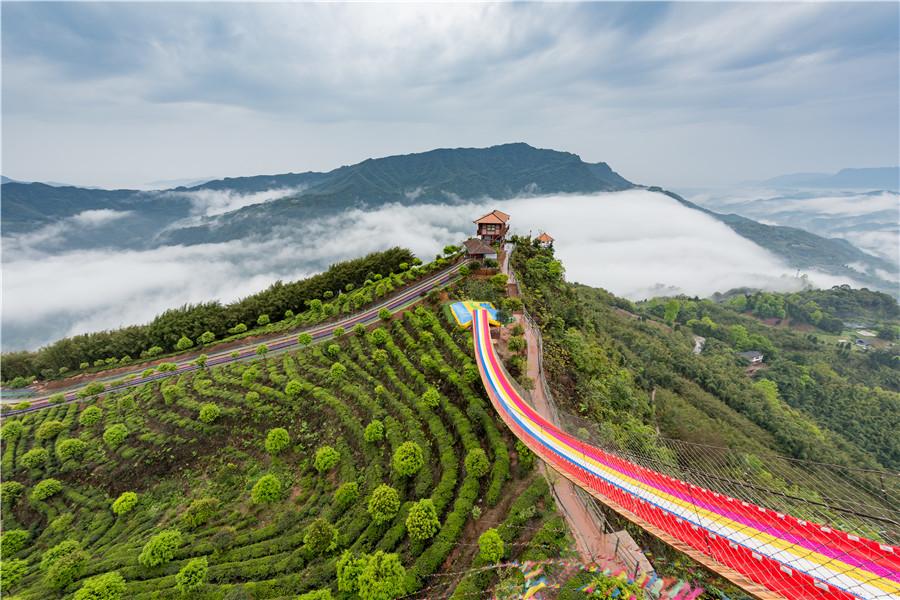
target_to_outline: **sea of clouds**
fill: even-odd
[[[251,239],[191,246],[168,246],[147,250],[83,250],[58,253],[44,252],[34,245],[8,245],[3,257],[2,350],[39,347],[60,337],[148,321],[167,308],[210,300],[231,301],[262,289],[277,280],[292,280],[318,272],[335,262],[396,245],[406,246],[426,261],[448,244],[460,242],[474,232],[473,220],[495,207],[512,215],[510,223],[514,233],[536,235],[545,230],[555,237],[557,253],[566,266],[566,279],[604,288],[635,301],[661,294],[683,293],[702,296],[743,286],[780,290],[798,289],[801,285],[794,272],[773,255],[704,213],[683,206],[665,195],[639,190],[614,193],[531,197],[500,201],[487,200],[453,205],[384,206],[376,210],[352,210],[335,217],[309,221],[298,227],[276,229],[265,239]],[[215,212],[223,205],[243,205],[245,200],[228,193],[221,198],[203,197],[203,205]],[[808,273],[812,282],[821,287],[854,282],[819,273]],[[91,215],[85,223],[112,217],[116,215]]]

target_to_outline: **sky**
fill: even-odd
[[[2,2],[2,173],[8,177],[106,187],[140,187],[158,181],[330,169],[371,157],[422,151],[438,147],[476,147],[516,141],[577,153],[588,161],[604,161],[633,182],[666,186],[714,186],[796,172],[897,164],[900,96],[900,7],[897,3],[453,4],[47,3]]]

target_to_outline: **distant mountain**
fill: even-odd
[[[879,168],[851,168],[843,169],[835,174],[821,173],[800,173],[783,175],[766,180],[760,184],[773,187],[801,188],[806,187],[840,189],[867,189],[890,190],[897,191],[900,187],[900,167],[883,167]]]
[[[6,234],[26,233],[87,211],[107,210],[122,213],[121,218],[99,230],[70,227],[66,237],[54,236],[55,249],[94,247],[102,243],[109,247],[147,247],[175,244],[192,245],[271,235],[275,227],[291,227],[313,219],[334,216],[352,208],[372,209],[391,203],[409,206],[420,204],[451,204],[487,198],[504,199],[527,195],[610,192],[639,187],[619,175],[605,163],[586,163],[576,154],[532,147],[521,142],[484,148],[439,149],[427,152],[372,159],[326,172],[291,173],[219,179],[192,186],[159,191],[103,190],[16,183],[3,183],[2,222]],[[850,276],[882,290],[893,286],[873,273],[878,269],[892,271],[890,263],[866,254],[845,241],[821,237],[796,228],[765,225],[737,215],[725,215],[708,210],[660,188],[648,188],[670,195],[681,203],[714,216],[741,235],[783,257],[787,263],[799,269],[820,268],[831,273]],[[252,203],[239,201],[240,208],[212,216],[198,215],[193,200],[217,192],[239,197],[279,190],[284,193]],[[871,274],[861,274],[848,266],[864,264]]]

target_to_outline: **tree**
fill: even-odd
[[[267,503],[272,503],[280,499],[282,492],[282,487],[281,482],[274,474],[267,474],[260,478],[253,487],[251,493],[251,498],[253,502],[258,504]]]
[[[384,437],[384,426],[382,421],[375,419],[367,425],[364,431],[364,440],[369,443],[374,443],[382,441]]]
[[[202,556],[191,560],[176,573],[176,588],[184,595],[202,588],[205,584],[208,570],[208,560],[206,556]]]
[[[221,410],[217,404],[213,403],[203,403],[200,408],[198,417],[200,421],[209,424],[215,421],[221,415]]]
[[[490,563],[496,563],[503,557],[504,551],[504,543],[501,537],[495,528],[489,528],[478,538],[479,552],[479,558],[484,561]]]
[[[76,438],[58,439],[55,448],[56,454],[60,462],[65,462],[71,459],[80,459],[86,451],[88,446],[83,440]]]
[[[339,362],[334,362],[329,370],[329,374],[332,380],[336,382],[341,380],[345,377],[347,370],[343,364]]]
[[[31,500],[36,501],[42,501],[62,491],[63,487],[61,483],[57,480],[52,478],[48,478],[35,485],[30,495]]]
[[[202,369],[206,366],[208,359],[208,355],[205,354],[201,354],[192,362]]]
[[[345,333],[345,328],[339,326],[334,329],[332,333],[334,338],[338,338],[344,335]]]
[[[216,336],[212,331],[206,331],[198,338],[198,342],[204,345],[207,345],[211,343],[215,340]]]
[[[239,323],[227,331],[232,334],[240,334],[246,332],[248,327],[243,323]]]
[[[303,346],[307,346],[311,344],[313,340],[312,336],[308,333],[301,333],[297,339],[299,345]]]
[[[22,455],[18,460],[19,465],[27,469],[35,469],[45,465],[49,457],[49,453],[44,447],[35,447]]]
[[[333,525],[323,518],[317,518],[306,528],[303,539],[304,545],[308,552],[315,556],[321,555],[333,551],[337,546],[338,531]]]
[[[103,437],[104,441],[110,448],[115,449],[123,443],[129,432],[125,425],[121,424],[113,424],[104,431]]]
[[[290,444],[290,437],[286,429],[280,427],[269,430],[265,442],[265,448],[268,453],[272,455],[276,455],[286,449]]]
[[[327,353],[333,357],[337,357],[340,353],[341,349],[339,345],[334,343],[328,345],[326,349]]]
[[[30,537],[30,532],[22,529],[11,529],[3,532],[0,536],[0,554],[4,557],[9,557],[14,555],[24,548]]]
[[[399,510],[400,506],[400,499],[397,490],[385,484],[382,484],[373,490],[368,503],[368,511],[376,524],[384,523],[393,519]]]
[[[174,557],[175,553],[182,543],[182,535],[180,531],[176,529],[165,530],[153,536],[144,546],[138,558],[139,563],[144,566],[150,568],[159,566],[170,562]]]
[[[55,393],[48,398],[48,402],[52,404],[58,404],[63,403],[66,399],[65,393]]]
[[[366,327],[361,323],[357,323],[352,330],[354,334],[358,337],[363,337],[366,333]]]
[[[0,484],[0,503],[12,505],[24,492],[25,487],[24,485],[16,481],[7,481]]]
[[[36,439],[44,441],[54,438],[66,428],[62,422],[58,420],[46,420],[38,427],[35,433]]]
[[[381,310],[380,308],[378,315],[381,320],[386,321],[390,321],[392,317],[392,315],[391,311],[386,308],[382,308]]]
[[[334,493],[333,502],[335,508],[340,511],[345,510],[358,500],[359,496],[359,488],[357,482],[346,482],[339,486]]]
[[[299,397],[299,396],[303,389],[302,383],[300,381],[291,379],[285,387],[285,392],[289,397],[294,398]]]
[[[385,344],[390,338],[388,331],[380,327],[375,329],[371,333],[372,342],[376,345],[380,346]]]
[[[125,491],[111,504],[112,511],[118,516],[126,514],[134,509],[138,501],[138,496],[135,492],[129,491]]]
[[[159,355],[163,353],[163,348],[160,346],[153,346],[146,351],[147,357],[152,358]]]
[[[402,565],[397,554],[389,554],[380,550],[375,553],[367,556],[357,581],[359,597],[363,600],[392,600],[404,594],[406,573],[405,569]]]
[[[256,351],[255,351],[257,355],[262,356],[263,356],[268,353],[268,346],[265,344],[261,344],[257,346]]]
[[[480,448],[474,448],[467,453],[464,461],[466,472],[473,475],[477,478],[482,478],[490,471],[490,463],[484,450]]]
[[[260,314],[257,320],[257,324],[260,326],[264,326],[269,324],[270,322],[270,318],[268,314]]]
[[[82,586],[75,594],[73,600],[121,600],[127,588],[125,581],[117,571],[115,571],[93,577],[86,580]]]
[[[336,564],[337,583],[338,591],[350,593],[358,591],[359,587],[359,576],[365,565],[365,557],[360,557],[346,549]]]
[[[217,512],[221,503],[217,498],[211,497],[204,497],[195,500],[191,503],[181,516],[181,521],[187,529],[194,529],[208,522]]]
[[[431,409],[437,408],[440,404],[440,395],[438,391],[433,387],[429,387],[421,396],[421,402],[427,407]]]
[[[410,509],[406,521],[406,527],[411,539],[422,541],[430,538],[434,536],[440,528],[440,524],[434,504],[430,498],[426,498],[415,503]]]
[[[408,441],[400,445],[394,453],[392,463],[394,469],[399,475],[408,477],[413,475],[419,471],[424,463],[424,458],[422,449],[416,442]]]
[[[674,325],[675,322],[681,309],[681,304],[678,300],[673,298],[666,302],[665,307],[664,320],[670,324],[670,325]]]
[[[20,437],[23,432],[24,428],[20,420],[8,420],[0,429],[0,439],[8,442],[16,440]]]
[[[340,453],[331,446],[326,445],[319,448],[316,452],[314,462],[314,467],[318,472],[323,473],[330,470],[340,462]]]
[[[194,342],[186,336],[182,335],[176,343],[174,348],[179,351],[183,351],[188,349],[194,346]]]
[[[81,577],[90,558],[88,554],[78,546],[68,552],[58,556],[53,560],[48,563],[45,569],[44,581],[50,587],[57,590],[63,589]],[[44,561],[42,561],[42,569],[44,566]]]
[[[103,414],[102,410],[98,407],[94,406],[89,406],[83,410],[79,416],[79,423],[85,427],[90,427],[98,423],[102,420]]]

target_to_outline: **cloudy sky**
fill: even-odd
[[[483,146],[515,140],[574,152],[591,161],[606,161],[632,181],[669,186],[707,186],[794,172],[896,164],[898,153],[898,3],[710,4],[469,4],[463,5],[2,3],[2,172],[13,178],[105,186],[135,186],[162,180],[327,169],[369,157],[446,147]]]

